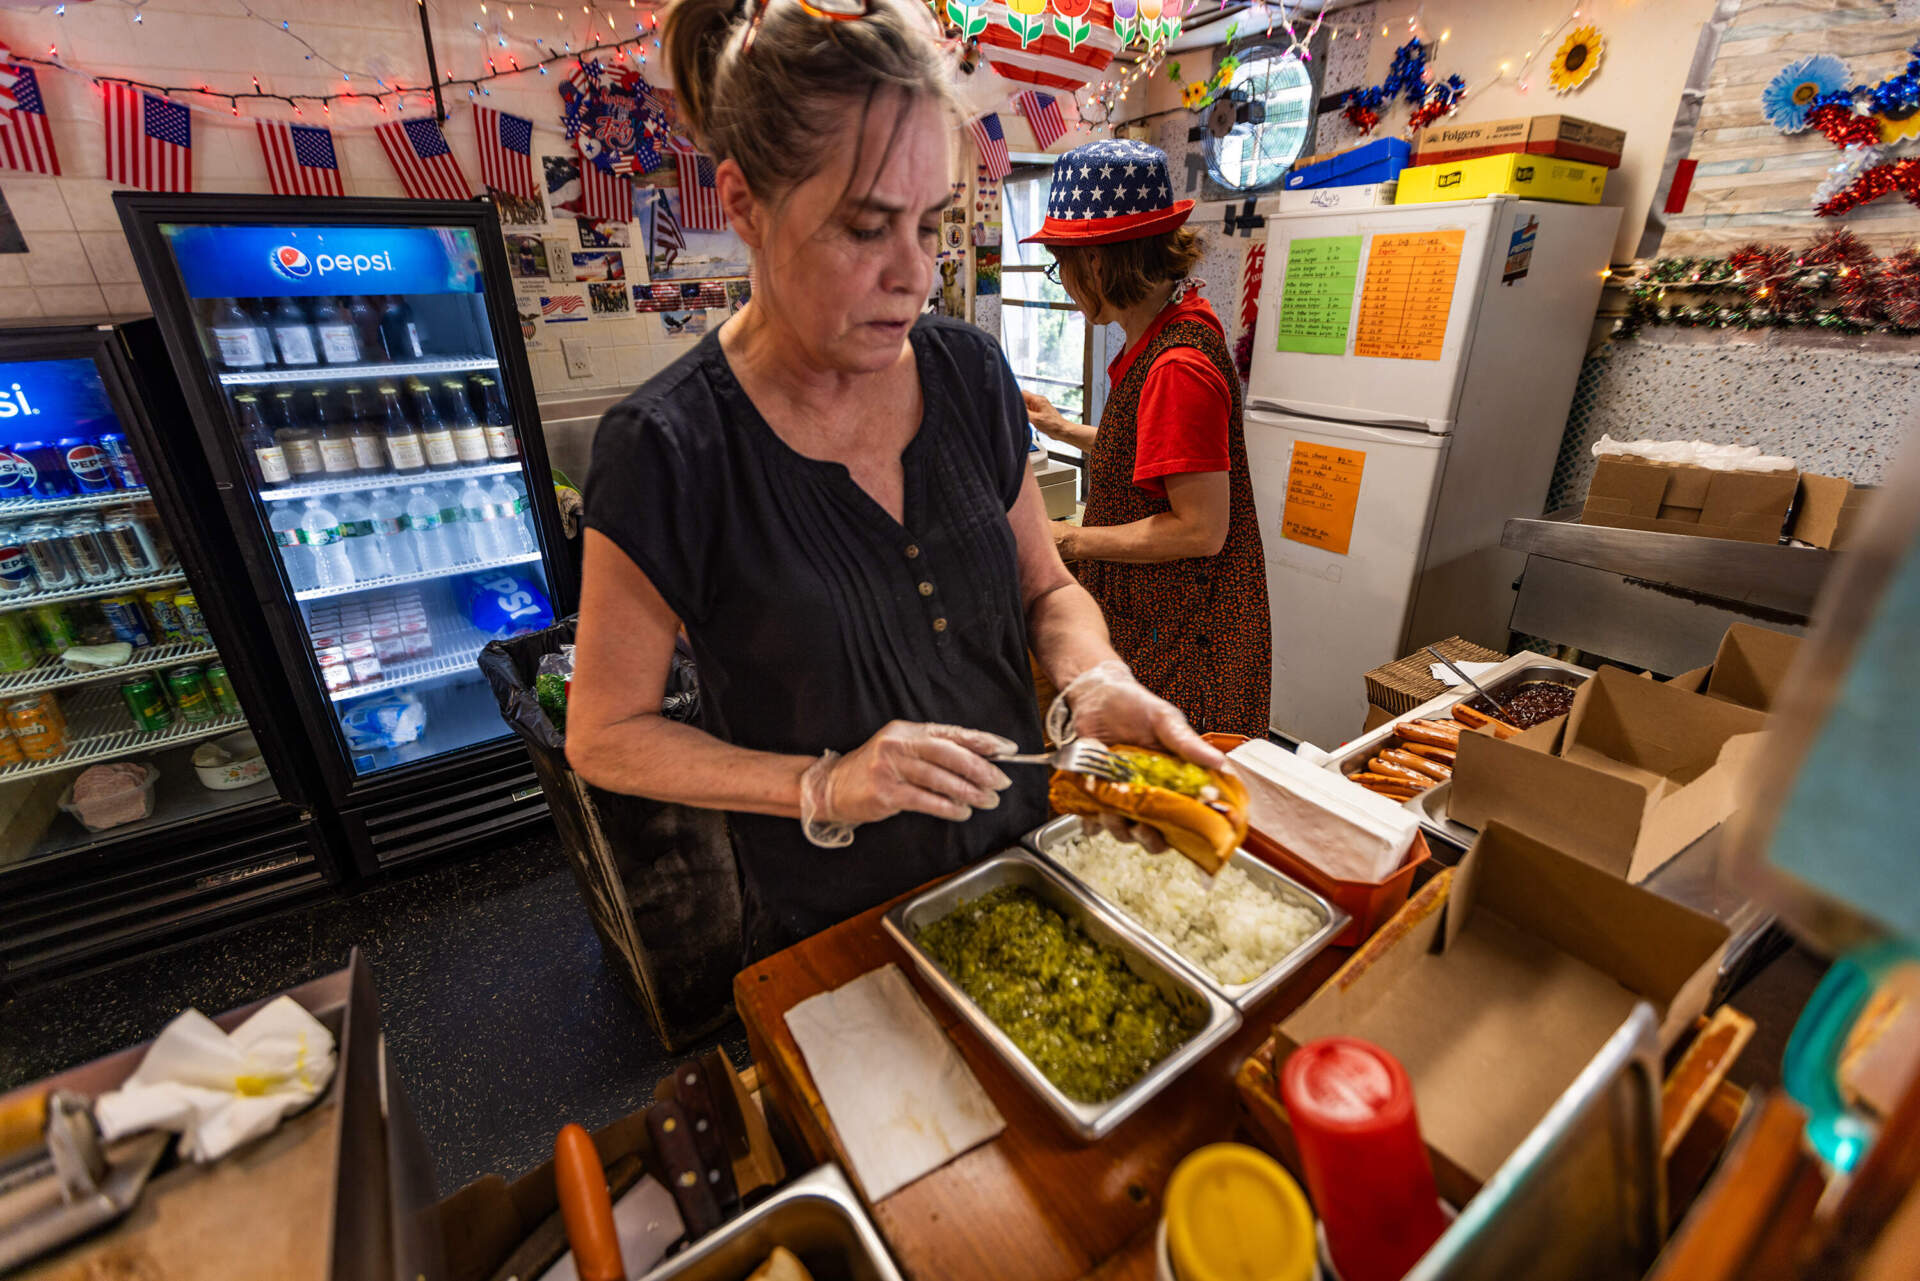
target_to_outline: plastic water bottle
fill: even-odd
[[[453,563],[442,523],[440,502],[426,486],[410,486],[405,507],[408,526],[412,533],[420,567],[424,571],[448,569]]]
[[[344,537],[335,514],[323,506],[318,499],[306,499],[300,519],[300,539],[310,552],[315,587],[334,587],[352,585],[355,575],[344,544]]]
[[[270,529],[294,591],[304,591],[316,586],[312,551],[301,541],[301,513],[289,504],[274,504],[270,509]]]
[[[390,575],[393,571],[376,529],[371,511],[366,503],[353,494],[342,494],[337,501],[336,514],[343,537],[342,541],[356,581],[365,581]]]
[[[486,498],[496,517],[494,523],[501,528],[501,555],[506,556],[524,555],[533,551],[534,547],[527,524],[526,513],[521,511],[518,492],[508,484],[506,477],[497,477]]]
[[[497,561],[508,555],[502,536],[504,523],[498,519],[477,479],[469,478],[461,488],[458,501],[473,541],[476,557],[483,561]]]
[[[392,573],[402,575],[414,573],[421,568],[416,536],[411,532],[406,506],[393,490],[377,489],[371,495],[370,514],[380,546],[384,551]]]
[[[474,561],[478,554],[474,544],[471,523],[466,518],[460,495],[450,483],[434,487],[433,493],[440,505],[442,539],[453,564],[458,565]]]

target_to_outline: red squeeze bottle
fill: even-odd
[[[1428,1155],[1420,1136],[1410,1081],[1398,1060],[1381,1048],[1358,1038],[1330,1037],[1307,1043],[1288,1057],[1281,1074],[1280,1092],[1294,1132],[1313,1205],[1325,1231],[1331,1258],[1343,1281],[1400,1281],[1448,1226],[1439,1204]]]

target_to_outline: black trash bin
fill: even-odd
[[[707,1035],[732,1017],[731,982],[742,960],[742,902],[737,867],[724,814],[606,791],[582,781],[566,762],[564,734],[552,725],[538,703],[533,683],[540,659],[572,641],[577,619],[568,617],[549,629],[487,644],[478,661],[496,695],[504,718],[527,746],[607,960],[667,1046],[674,1051]],[[690,724],[698,718],[699,690],[691,654],[675,651],[662,710],[668,718]]]

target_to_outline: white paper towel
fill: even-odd
[[[875,1203],[1003,1130],[1004,1120],[897,966],[890,963],[840,987],[801,1002],[784,1015],[868,1200]]]
[[[1461,661],[1454,664],[1475,681],[1480,681],[1487,673],[1502,665],[1505,660],[1484,662]],[[1467,683],[1443,663],[1430,664],[1430,671],[1433,678],[1450,687],[1462,687]]]

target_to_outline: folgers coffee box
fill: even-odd
[[[1564,115],[1545,115],[1465,124],[1449,120],[1422,130],[1414,145],[1413,164],[1419,166],[1448,163],[1494,155],[1524,153],[1597,165],[1610,169],[1620,166],[1625,132]]]

